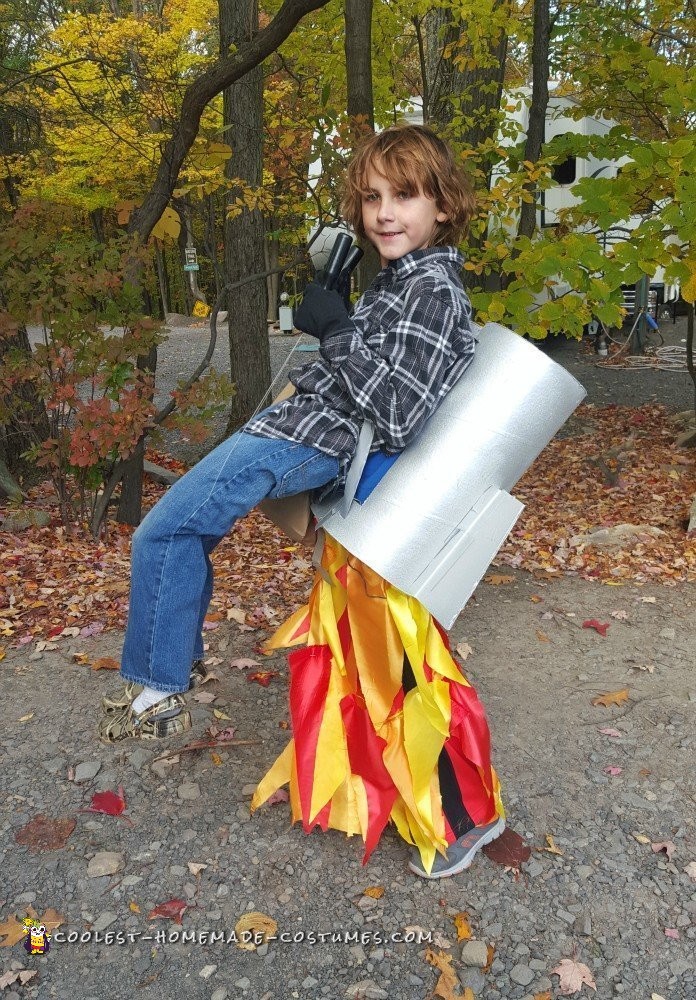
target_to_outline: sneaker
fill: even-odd
[[[102,711],[107,715],[120,712],[129,707],[132,702],[143,689],[143,685],[130,681],[125,686],[120,693],[113,696],[104,696],[102,700]],[[203,661],[199,659],[193,662],[189,686],[189,691],[200,685],[207,678],[208,671]]]
[[[446,858],[436,852],[431,872],[427,873],[424,868],[418,850],[413,851],[409,867],[411,871],[422,878],[435,879],[452,876],[468,868],[477,852],[483,847],[499,837],[505,829],[505,820],[501,817],[489,824],[473,828],[453,843],[448,846]]]
[[[165,697],[154,705],[139,713],[134,713],[130,703],[119,712],[110,712],[99,723],[99,737],[102,742],[112,744],[128,739],[154,740],[174,736],[191,729],[192,725],[191,715],[185,708],[184,696],[180,694],[174,694]]]

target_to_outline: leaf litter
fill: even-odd
[[[696,491],[696,460],[673,445],[674,432],[667,410],[659,405],[598,407],[587,404],[577,409],[573,423],[586,432],[553,440],[514,489],[525,508],[513,532],[497,556],[495,563],[524,569],[543,576],[571,574],[607,583],[696,581],[696,539],[686,536],[690,499]],[[132,527],[109,521],[107,542],[97,541],[76,526],[70,534],[62,526],[31,527],[20,533],[4,533],[0,553],[0,633],[12,647],[52,639],[59,644],[77,628],[82,637],[126,626]],[[207,626],[229,621],[232,628],[270,630],[296,610],[298,594],[309,592],[314,571],[302,546],[288,544],[284,534],[256,510],[239,521],[213,553],[216,586]],[[663,532],[657,537],[639,534],[629,548],[610,550],[570,541],[599,529],[625,523],[650,526]],[[630,453],[621,458],[614,483],[608,483],[598,461],[620,441],[630,439]],[[53,485],[47,481],[30,490],[27,506],[55,506]],[[146,479],[143,484],[144,508],[152,507],[165,488]],[[177,472],[187,471],[181,462],[150,450],[148,458]]]
[[[574,413],[573,426],[583,428],[583,433],[556,438],[547,446],[513,490],[526,507],[494,563],[550,575],[573,574],[602,582],[673,583],[696,579],[696,539],[686,537],[690,501],[696,490],[696,459],[674,445],[675,432],[665,407],[652,403],[639,407],[583,404]],[[618,551],[580,542],[579,538],[622,523],[660,529],[659,537],[644,532]],[[627,441],[628,452],[611,461],[616,467],[610,477],[602,469],[602,463],[621,441]]]

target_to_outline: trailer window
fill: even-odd
[[[572,156],[567,158],[563,161],[553,166],[552,173],[553,180],[560,185],[567,185],[573,183],[576,178],[576,157]]]

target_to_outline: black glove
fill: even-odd
[[[329,337],[350,327],[350,320],[343,298],[340,293],[334,290],[327,290],[317,283],[313,281],[306,286],[302,301],[294,316],[294,324],[296,328],[317,339],[322,343]]]

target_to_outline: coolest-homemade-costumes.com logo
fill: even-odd
[[[50,948],[50,935],[47,931],[46,926],[31,918],[25,918],[23,921],[25,938],[23,944],[26,951],[31,955],[37,954],[42,955],[47,953]]]

